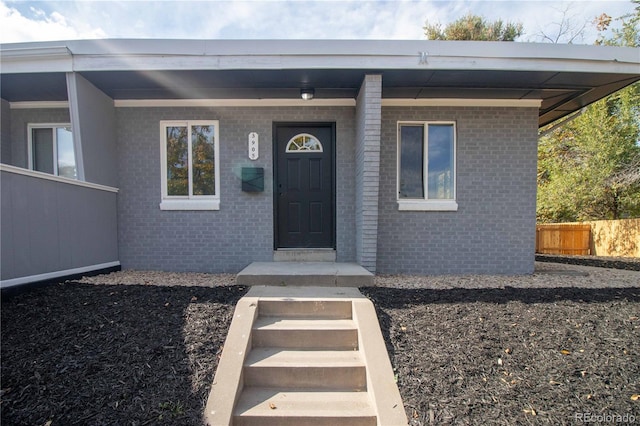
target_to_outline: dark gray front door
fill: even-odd
[[[311,124],[289,123],[276,123],[274,127],[275,166],[274,170],[275,180],[275,248],[335,248],[334,163],[335,127],[334,123],[315,123]]]

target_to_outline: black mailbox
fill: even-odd
[[[242,186],[242,191],[247,192],[264,192],[264,168],[258,167],[243,167],[241,172]]]

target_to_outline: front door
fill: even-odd
[[[274,157],[275,235],[275,248],[335,248],[334,169],[335,123],[325,123],[302,124],[297,123],[275,123],[274,128],[274,143],[275,153]]]

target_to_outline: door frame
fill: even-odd
[[[272,124],[272,143],[273,185],[273,229],[274,233],[273,240],[273,250],[283,249],[279,247],[278,212],[278,203],[279,199],[278,192],[278,143],[277,136],[279,127],[323,127],[330,128],[331,136],[330,144],[332,151],[330,158],[331,168],[331,189],[332,193],[331,198],[332,223],[331,236],[332,243],[330,248],[336,250],[336,216],[336,196],[336,122],[329,122],[323,121],[319,122],[307,121],[274,121]]]

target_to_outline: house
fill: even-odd
[[[309,253],[340,262],[355,262],[376,273],[443,274],[530,274],[534,267],[537,142],[538,129],[640,79],[639,49],[615,47],[486,42],[280,40],[85,40],[1,45],[1,277],[3,287],[107,268],[235,273],[252,262]]]

